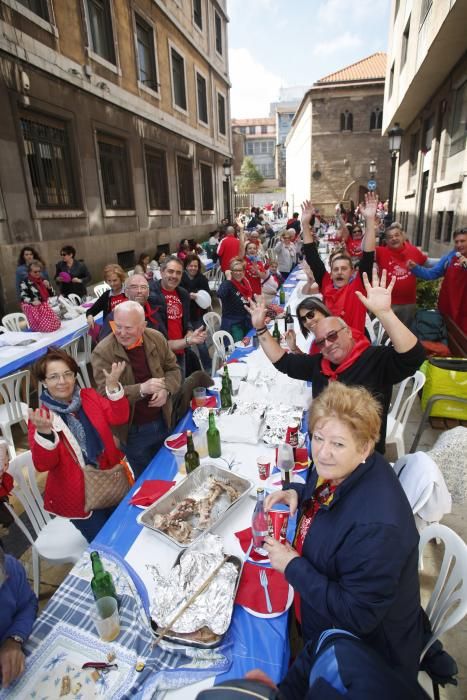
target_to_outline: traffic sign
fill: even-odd
[[[368,190],[371,191],[375,191],[377,186],[377,184],[376,180],[372,179],[370,179],[367,184]]]

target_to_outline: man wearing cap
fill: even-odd
[[[364,281],[366,295],[356,290],[356,295],[365,308],[379,319],[392,342],[392,346],[372,346],[363,334],[354,339],[351,329],[341,317],[332,316],[320,320],[314,329],[315,337],[314,342],[321,352],[315,355],[299,355],[288,353],[278,345],[267,329],[265,323],[266,309],[263,303],[250,302],[253,323],[262,348],[268,358],[278,370],[293,378],[312,381],[313,398],[318,396],[331,381],[340,381],[350,386],[361,385],[370,391],[382,404],[382,422],[380,439],[375,448],[383,455],[385,450],[386,421],[392,394],[392,386],[415,373],[425,359],[424,349],[415,336],[397,317],[391,309],[391,293],[395,283],[394,277],[386,289],[386,271],[382,275],[380,282],[375,268],[371,286],[365,272]]]
[[[177,256],[171,255],[164,260],[160,266],[161,279],[150,281],[150,300],[153,305],[159,307],[158,316],[161,325],[159,329],[167,339],[170,348],[175,354],[184,379],[186,370],[185,353],[186,349],[193,345],[199,345],[206,342],[206,332],[203,326],[193,330],[190,318],[190,295],[180,284],[184,270],[183,263]]]

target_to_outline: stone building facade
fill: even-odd
[[[0,273],[3,284],[3,305],[8,311],[17,308],[14,292],[14,270],[20,248],[27,244],[37,248],[53,272],[62,244],[73,244],[79,257],[85,260],[96,282],[102,279],[102,267],[109,262],[119,262],[129,268],[142,250],[153,254],[159,245],[174,251],[179,238],[207,236],[227,210],[228,186],[222,165],[231,154],[226,0],[195,0],[186,4],[176,0],[39,0],[32,2],[5,0],[0,4],[0,140],[3,146],[0,161]]]
[[[271,117],[263,118],[237,119],[232,119],[232,130],[241,134],[244,138],[244,150],[242,160],[238,164],[238,158],[234,168],[234,172],[239,172],[244,156],[250,157],[258,170],[267,182],[263,183],[263,187],[273,187],[277,186],[276,175],[276,136],[275,119]]]
[[[290,210],[299,210],[300,203],[305,199],[311,199],[316,207],[326,216],[332,216],[335,212],[336,203],[343,201],[348,206],[351,200],[356,204],[362,200],[367,188],[370,161],[374,160],[377,168],[376,176],[379,199],[387,199],[389,187],[390,158],[387,141],[381,134],[385,63],[385,54],[376,54],[317,81],[305,95],[296,113],[286,143],[287,173],[286,196]]]
[[[396,175],[394,197],[396,217],[405,227],[411,240],[435,257],[443,256],[452,247],[452,235],[454,230],[467,224],[467,151],[466,147],[467,103],[467,3],[463,0],[453,0],[449,3],[438,3],[425,0],[397,0],[392,3],[384,109],[383,128],[385,132],[397,122],[403,131]]]

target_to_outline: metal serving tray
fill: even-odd
[[[177,485],[173,489],[144,511],[137,518],[137,522],[161,535],[180,548],[186,548],[194,543],[202,536],[223,521],[235,506],[246,497],[253,486],[252,481],[219,467],[213,463],[206,462],[202,464]],[[194,529],[193,536],[189,542],[181,542],[154,526],[153,522],[155,514],[164,515],[169,513],[183,500],[191,497],[202,489],[209,477],[229,484],[239,492],[239,497],[225,507],[225,497],[218,498],[213,507],[211,524],[203,530]]]
[[[186,635],[171,631],[164,635],[163,639],[169,642],[193,647],[209,649],[219,646],[228,630],[230,626],[229,622],[229,626],[223,634],[216,634],[214,639],[208,642],[197,640],[193,636],[196,632],[188,636]],[[238,557],[234,555],[230,555],[226,561],[232,563],[238,570],[236,584],[234,588],[231,604],[230,622],[234,603],[240,582],[243,565],[243,561]],[[157,635],[160,630],[156,622],[151,617],[151,625]],[[174,563],[174,567],[178,564],[184,552],[182,550]]]

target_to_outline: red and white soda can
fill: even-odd
[[[289,423],[287,428],[285,442],[291,445],[294,449],[298,447],[298,439],[299,427],[297,421],[293,421]]]

